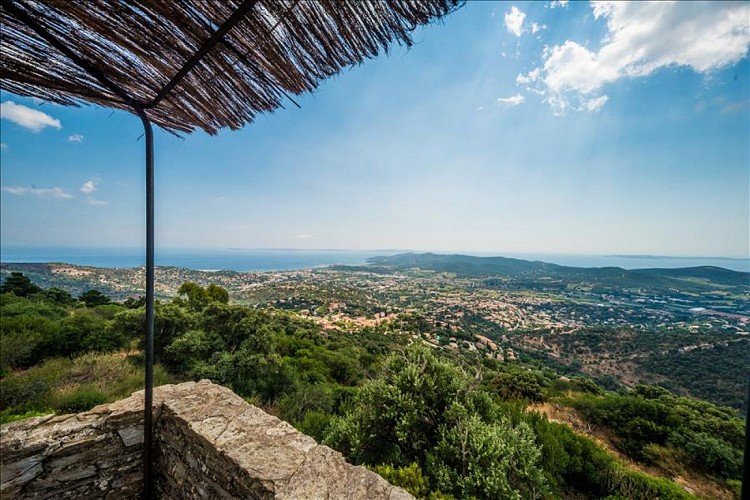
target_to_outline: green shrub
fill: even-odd
[[[52,381],[46,377],[35,375],[23,377],[13,375],[9,375],[0,381],[0,410],[4,410],[13,409],[17,412],[21,413],[32,410],[40,411],[48,408],[50,397],[52,390]]]
[[[493,388],[503,399],[518,399],[530,402],[541,402],[545,400],[544,379],[540,374],[525,370],[515,370],[510,372],[498,374],[491,382]]]
[[[649,500],[653,499],[666,500],[688,500],[694,498],[679,486],[666,479],[652,477],[642,473],[628,470],[621,466],[616,466],[601,471],[602,480],[608,491],[612,492],[619,496],[634,500]]]
[[[405,467],[394,467],[387,464],[374,467],[373,470],[392,484],[404,489],[417,498],[426,498],[430,490],[427,478],[423,475],[422,470],[417,463],[413,463]]]
[[[40,411],[32,410],[21,413],[17,413],[12,409],[8,409],[6,410],[0,411],[0,424],[4,424],[33,417],[43,416],[47,415],[51,413],[51,411]]]
[[[54,409],[61,413],[77,413],[89,410],[98,405],[106,403],[108,398],[104,393],[91,386],[81,386],[71,392],[60,395],[55,398]]]
[[[297,427],[302,432],[314,438],[319,441],[322,441],[328,429],[332,416],[321,411],[314,410],[306,413],[304,418]]]

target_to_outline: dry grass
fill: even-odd
[[[137,356],[132,356],[125,352],[103,354],[90,353],[74,358],[56,358],[48,360],[27,370],[16,372],[0,381],[0,388],[2,395],[2,414],[0,419],[4,422],[14,420],[20,415],[27,416],[47,412],[70,412],[83,411],[98,404],[119,400],[143,388],[144,380],[144,369]],[[154,382],[156,386],[174,382],[174,378],[159,365],[155,365],[154,370]]]

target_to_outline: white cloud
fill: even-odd
[[[309,234],[298,234],[293,237],[294,240],[304,240],[311,239],[313,236]]]
[[[563,108],[597,110],[606,102],[605,96],[591,98],[609,83],[625,78],[645,77],[660,69],[679,66],[688,67],[699,73],[706,73],[730,66],[745,57],[750,46],[750,3],[710,2],[603,2],[592,2],[593,17],[606,20],[608,30],[598,50],[592,50],[572,40],[545,50],[543,66],[517,78],[517,83],[522,86],[536,81],[549,97],[545,100],[551,104],[565,102]],[[583,101],[583,105],[575,108],[568,101],[572,97]]]
[[[512,6],[510,11],[505,14],[504,19],[505,25],[507,30],[511,33],[518,37],[522,36],[523,30],[523,25],[526,15],[525,13],[519,10],[516,6]]]
[[[97,190],[97,181],[93,180],[89,180],[84,182],[80,189],[81,192],[87,195],[85,200],[88,205],[95,206],[107,206],[108,202],[98,199],[90,195]]]
[[[96,182],[92,180],[88,180],[90,181],[87,181],[81,186],[80,191],[84,193],[84,194],[88,194],[92,193],[97,190],[96,189]]]
[[[36,133],[49,126],[58,129],[62,128],[60,121],[40,111],[17,104],[12,101],[7,101],[0,104],[0,118],[8,120]]]
[[[58,187],[48,188],[24,187],[19,187],[3,186],[0,190],[18,196],[33,195],[41,198],[56,199],[70,199],[75,197]]]
[[[84,138],[84,136],[79,134],[72,134],[66,139],[70,142],[75,142],[79,143],[83,142]]]
[[[569,0],[554,0],[549,3],[548,8],[554,9],[555,8],[566,8]]]
[[[8,149],[8,145],[5,143],[0,143],[0,150],[4,150]]]
[[[96,198],[92,196],[88,196],[87,198],[86,196],[86,202],[88,205],[95,206],[107,206],[108,202]]]
[[[535,22],[531,22],[531,30],[532,34],[536,34],[538,32],[542,30],[547,29],[547,25],[541,25]]]
[[[541,72],[541,68],[535,68],[534,70],[530,71],[527,75],[519,74],[516,79],[516,83],[519,85],[526,85],[532,82],[534,82],[538,79]]]
[[[609,99],[607,95],[605,95],[590,99],[584,103],[585,106],[588,111],[591,112],[599,111]]]
[[[503,98],[497,98],[497,102],[499,105],[516,106],[521,104],[525,102],[525,97],[519,93],[515,95]]]

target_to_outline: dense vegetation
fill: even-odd
[[[615,445],[628,456],[670,472],[703,474],[721,484],[737,485],[744,426],[734,410],[676,396],[661,388],[641,385],[632,391],[606,392],[589,379],[563,378],[548,368],[467,357],[412,342],[412,334],[365,329],[355,334],[326,330],[296,314],[273,309],[254,309],[229,303],[229,294],[220,287],[185,283],[174,300],[157,303],[155,333],[158,382],[207,378],[232,388],[235,392],[295,425],[299,429],[343,452],[353,462],[366,465],[421,498],[553,498],[570,496],[632,498],[690,498],[683,488],[670,481],[635,471],[590,438],[533,410],[532,403],[550,402],[574,408],[589,425],[610,429],[616,434]],[[125,396],[140,387],[142,357],[137,350],[146,317],[141,299],[114,304],[101,292],[87,291],[77,298],[59,289],[41,289],[16,273],[5,280],[0,296],[2,346],[0,404],[4,421],[49,411],[74,412]]]
[[[605,388],[616,389],[621,385],[616,379],[644,380],[664,387],[677,394],[705,399],[718,405],[736,408],[743,415],[746,411],[748,366],[750,366],[750,336],[729,335],[725,332],[714,330],[687,332],[683,330],[649,329],[586,327],[578,330],[573,334],[543,332],[546,343],[555,347],[559,355],[554,357],[544,350],[536,350],[523,353],[529,358],[533,358],[566,374],[590,374]],[[525,332],[514,332],[515,339],[522,341],[524,336],[532,337],[542,335],[538,329]]]
[[[722,405],[738,408],[742,412],[746,412],[748,366],[750,366],[750,340],[746,337],[739,341],[717,346],[711,349],[703,349],[686,352],[657,352],[643,360],[641,364],[645,369],[668,378],[661,385],[679,394],[687,394]]]
[[[696,469],[724,477],[739,478],[741,473],[744,436],[744,426],[732,409],[719,407],[699,400],[677,397],[662,388],[653,386],[638,386],[632,392],[617,394],[586,395],[572,400],[572,404],[587,421],[595,425],[603,425],[613,430],[617,438],[617,446],[630,457],[643,461],[655,461],[667,458],[688,464]]]

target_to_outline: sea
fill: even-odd
[[[285,249],[156,249],[155,256],[156,265],[214,271],[224,270],[243,271],[278,271],[317,268],[333,265],[364,265],[370,257],[393,255],[410,250],[307,250]],[[743,272],[750,272],[750,258],[710,257],[688,257],[633,255],[601,255],[497,252],[449,252],[480,256],[500,256],[577,267],[620,267],[626,269],[655,268],[673,268],[703,266],[713,266]],[[1,246],[0,251],[0,261],[8,263],[46,263],[53,262],[107,268],[131,268],[145,265],[144,248],[110,248]]]

